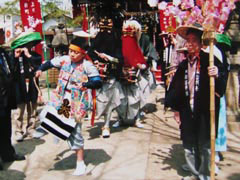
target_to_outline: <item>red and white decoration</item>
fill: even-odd
[[[39,32],[42,34],[42,24],[41,7],[40,0],[20,0],[20,7],[22,23],[25,32],[26,31],[30,31]],[[35,51],[38,53],[42,55],[43,54],[42,49],[43,44],[38,44],[37,46],[36,44]],[[42,57],[44,57],[43,55]]]
[[[162,6],[159,6],[159,12],[160,24],[160,28],[162,33],[171,33],[175,32],[176,28],[176,20],[174,14],[169,11],[169,9],[173,8],[174,7],[172,3],[168,3],[164,2],[163,1]]]

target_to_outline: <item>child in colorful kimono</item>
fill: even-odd
[[[87,41],[83,38],[77,38],[73,39],[69,47],[69,55],[54,58],[41,65],[39,69],[36,73],[36,77],[39,77],[43,71],[53,67],[60,68],[60,70],[57,88],[52,92],[51,99],[47,105],[54,107],[60,114],[60,112],[66,117],[76,119],[74,120],[78,122],[68,138],[67,139],[69,145],[72,150],[76,151],[77,158],[77,162],[76,169],[72,175],[84,175],[86,168],[83,157],[84,152],[83,148],[84,144],[84,141],[81,130],[81,120],[86,116],[89,105],[88,97],[87,88],[96,89],[101,87],[102,83],[100,76],[98,71],[91,61],[87,53]],[[64,105],[66,105],[67,101],[67,107],[63,109]]]

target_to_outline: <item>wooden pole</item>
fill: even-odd
[[[210,134],[211,142],[211,169],[210,174],[211,180],[215,180],[215,135],[216,137],[215,130],[215,81],[214,77],[210,77],[210,124],[211,130]],[[210,40],[210,47],[209,62],[209,66],[214,66],[214,40]]]
[[[211,152],[211,161],[210,174],[210,178],[211,180],[215,180],[215,140],[216,136],[215,123],[215,79],[214,77],[210,77],[210,129],[210,134]],[[210,50],[209,53],[209,66],[214,66],[214,48],[215,36],[215,32],[213,31],[205,31],[203,34],[203,43],[209,45]]]

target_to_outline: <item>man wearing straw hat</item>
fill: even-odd
[[[19,34],[16,38],[11,44],[11,49],[13,49],[14,62],[16,67],[16,71],[14,76],[17,78],[16,88],[17,102],[18,111],[16,119],[17,120],[16,125],[16,140],[21,141],[29,135],[32,136],[32,131],[35,127],[36,119],[36,115],[38,92],[38,79],[34,79],[34,75],[39,66],[41,65],[42,60],[42,56],[30,49],[37,44],[42,40],[41,36],[39,32],[30,32],[26,31]],[[25,132],[23,128],[23,124],[24,114],[25,108],[27,108],[27,122],[26,129]]]
[[[180,63],[171,83],[169,91],[166,97],[166,106],[170,107],[177,112],[175,112],[175,118],[180,120],[180,129],[185,155],[186,161],[191,171],[192,176],[183,178],[183,180],[206,180],[210,179],[210,112],[210,84],[209,82],[210,76],[215,77],[215,105],[216,127],[218,124],[218,118],[220,97],[224,94],[226,83],[223,64],[215,57],[214,62],[214,66],[209,67],[209,54],[202,51],[201,37],[203,33],[202,27],[196,23],[188,26],[181,26],[177,28],[177,33],[185,39],[186,39],[187,54],[185,59]]]
[[[3,160],[4,162],[8,162],[16,160],[24,160],[25,158],[24,156],[17,154],[16,153],[11,141],[12,128],[11,119],[11,110],[16,108],[16,98],[14,90],[14,86],[13,67],[7,54],[4,50],[5,49],[0,48],[0,140],[1,144],[0,153],[0,170],[3,170],[2,161]],[[0,44],[4,44],[4,32],[2,28],[0,26]]]

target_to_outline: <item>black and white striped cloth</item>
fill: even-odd
[[[41,127],[43,128],[54,135],[64,140],[68,139],[72,132],[74,131],[76,124],[75,120],[72,118],[67,118],[62,115],[59,115],[57,111],[54,107],[47,105],[46,105],[39,115],[41,123]]]

